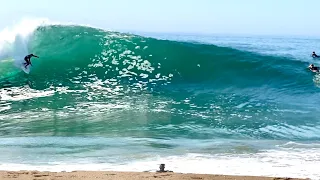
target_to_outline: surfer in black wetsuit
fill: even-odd
[[[319,58],[320,56],[318,56],[314,51],[312,54],[313,59],[314,58]]]
[[[28,65],[33,65],[31,63],[31,59],[32,57],[36,57],[39,58],[39,57],[33,54],[28,54],[30,55],[25,56],[24,60],[27,62],[23,64],[25,64],[25,68],[27,68]]]
[[[309,65],[309,69],[312,71],[316,71],[319,72],[319,67],[315,67],[314,64],[310,64],[312,65]]]

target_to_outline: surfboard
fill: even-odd
[[[32,65],[28,65],[26,68],[24,63],[22,63],[20,67],[25,73],[29,74],[30,72],[30,66]]]
[[[311,72],[315,73],[319,73],[319,71],[317,70],[312,70],[309,68],[308,68]]]

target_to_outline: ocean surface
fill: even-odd
[[[92,27],[72,24],[35,24],[28,29],[14,27],[0,31],[0,170],[34,170],[63,171],[82,170],[157,171],[160,163],[166,163],[166,169],[178,172],[241,175],[257,175],[311,178],[320,180],[320,105],[320,76],[310,72],[307,67],[311,62],[320,65],[320,60],[309,57],[313,50],[320,53],[320,38],[280,36],[249,36],[133,33],[109,31]],[[23,61],[23,57],[29,53],[33,53],[41,57],[32,59],[33,65],[29,74],[24,73],[17,65]]]

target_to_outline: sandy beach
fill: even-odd
[[[179,179],[188,180],[290,180],[299,180],[299,178],[292,178],[284,177],[280,178],[274,177],[268,177],[246,176],[235,176],[200,174],[187,174],[167,172],[163,173],[153,172],[124,172],[102,171],[84,171],[62,172],[50,172],[28,171],[0,171],[0,179],[3,180],[13,179],[18,180],[71,180],[69,179],[76,180],[94,180],[98,179],[103,180],[109,180],[113,179],[122,180],[141,180],[156,179],[181,180]]]

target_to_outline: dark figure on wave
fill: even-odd
[[[31,63],[31,59],[32,57],[36,57],[39,58],[39,57],[33,54],[28,54],[30,55],[25,56],[24,61],[25,59],[26,63],[24,63],[26,69],[28,65],[33,65]]]
[[[319,72],[319,67],[314,66],[314,64],[311,64],[311,66],[310,64],[308,68],[312,71],[315,72]]]
[[[320,56],[318,56],[314,51],[312,54],[313,59],[314,58],[319,58]]]

